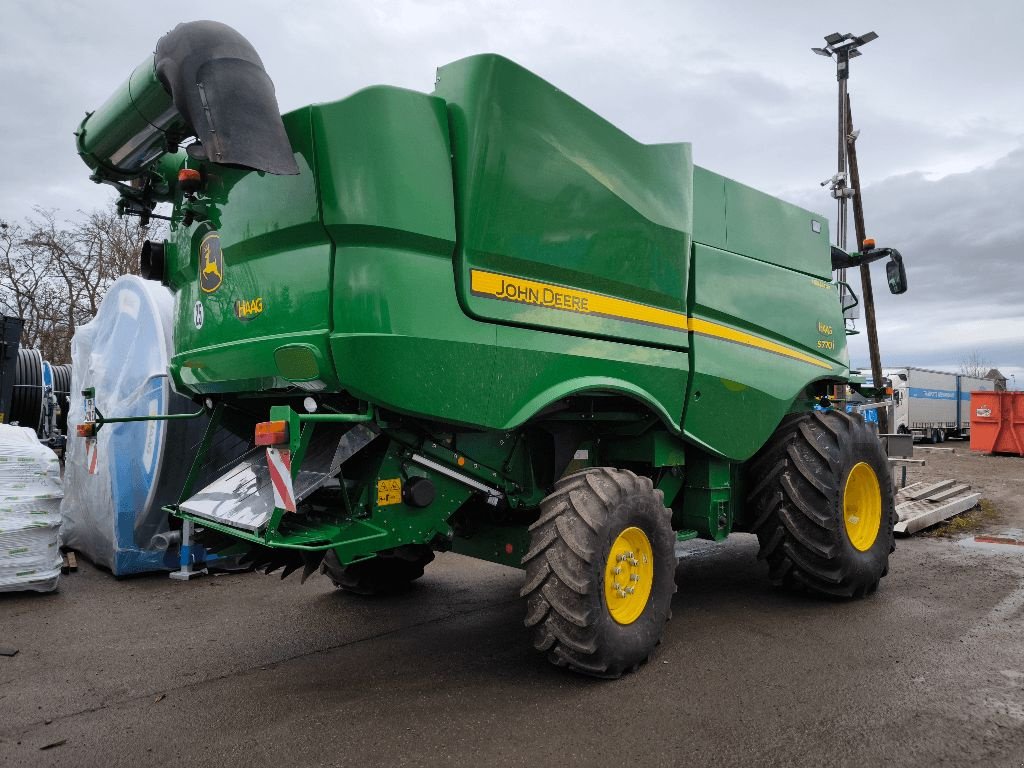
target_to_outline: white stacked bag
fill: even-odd
[[[63,494],[59,461],[53,451],[42,445],[31,429],[0,424],[0,592],[29,590],[47,593],[56,589],[62,562],[59,546],[60,505]]]

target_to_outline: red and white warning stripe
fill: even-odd
[[[290,450],[282,450],[272,447],[267,448],[268,467],[272,483],[276,507],[291,512],[296,512],[296,505],[293,488],[290,461]]]
[[[98,455],[97,440],[93,438],[86,441],[86,460],[87,470],[90,475],[94,475],[97,473],[98,461]]]

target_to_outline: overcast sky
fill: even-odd
[[[902,251],[908,268],[910,293],[894,298],[885,291],[883,265],[874,268],[883,364],[954,369],[974,351],[1024,386],[1024,91],[1021,85],[1018,38],[1024,26],[1024,4],[1015,0],[826,3],[821,0],[698,0],[606,2],[511,1],[375,2],[72,2],[7,0],[0,34],[0,135],[5,143],[0,219],[22,219],[38,204],[66,215],[108,205],[115,193],[87,182],[87,171],[75,154],[72,133],[86,111],[99,106],[176,22],[208,18],[229,23],[252,41],[274,81],[282,110],[342,97],[369,84],[386,83],[430,92],[436,66],[473,53],[500,52],[536,72],[643,142],[691,141],[696,163],[833,217],[835,204],[819,184],[835,172],[835,64],[810,52],[828,32],[879,33],[852,66],[851,89],[868,233]],[[864,334],[850,338],[853,365],[868,366]]]

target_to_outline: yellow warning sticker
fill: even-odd
[[[401,478],[394,478],[392,479],[379,479],[377,482],[377,506],[384,506],[397,504],[402,502]]]

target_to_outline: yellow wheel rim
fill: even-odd
[[[843,513],[847,535],[852,545],[859,551],[867,551],[874,543],[880,530],[882,501],[879,482],[875,472],[867,463],[861,462],[853,467],[848,475],[843,497]]]
[[[645,609],[653,586],[654,568],[653,550],[646,534],[639,527],[629,527],[622,531],[612,544],[606,564],[604,593],[607,607],[611,616],[618,624],[627,625],[637,620]]]

